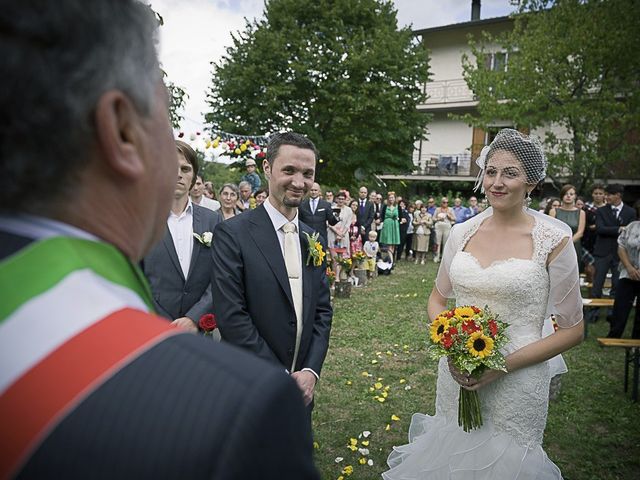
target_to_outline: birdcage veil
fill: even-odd
[[[516,130],[507,128],[499,131],[490,145],[484,147],[476,160],[476,164],[481,168],[476,181],[474,192],[480,188],[484,194],[484,190],[482,186],[486,165],[494,153],[501,151],[505,151],[514,155],[521,163],[525,173],[526,179],[526,183],[530,185],[535,185],[545,178],[547,166],[547,160],[540,140],[535,136],[526,135]]]

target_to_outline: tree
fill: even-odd
[[[291,130],[305,134],[314,141],[320,151],[323,162],[318,165],[317,177],[321,182],[353,185],[355,171],[362,180],[372,173],[409,170],[415,141],[422,136],[429,117],[417,111],[416,106],[425,100],[422,88],[428,76],[427,54],[408,28],[398,29],[393,2],[380,0],[271,0],[266,3],[263,19],[246,24],[245,30],[233,36],[233,44],[222,59],[214,65],[213,79],[208,99],[211,111],[204,116],[213,129],[251,135]]]
[[[477,116],[468,115],[464,118],[476,126],[485,127],[500,119],[513,121],[518,128],[543,128],[550,161],[549,174],[552,180],[565,179],[582,189],[598,176],[611,177],[638,173],[640,111],[639,107],[640,51],[640,11],[637,0],[535,0],[521,2],[519,12],[514,16],[514,30],[497,37],[486,35],[480,42],[470,41],[475,59],[464,58],[465,77],[470,88],[474,91],[479,103]],[[491,54],[485,46],[488,42],[500,44],[506,53],[506,68],[495,69],[496,62],[490,63]],[[566,130],[566,135],[555,135],[551,127],[554,124]],[[635,162],[636,172],[629,171]]]
[[[172,81],[166,81],[166,83],[169,95],[169,115],[172,126],[174,129],[178,129],[183,118],[182,111],[185,107],[186,99],[188,96],[183,88],[174,84]]]

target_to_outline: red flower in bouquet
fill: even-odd
[[[430,337],[431,343],[429,351],[433,359],[448,356],[458,370],[479,377],[485,370],[490,369],[506,371],[505,359],[498,350],[506,344],[508,339],[504,333],[508,325],[500,321],[497,316],[491,313],[488,307],[481,309],[475,306],[460,306],[455,308],[441,312],[430,325]],[[481,409],[477,392],[468,390],[461,387],[459,396],[458,423],[466,431],[482,426]]]
[[[211,314],[204,314],[199,320],[198,324],[200,329],[203,330],[205,335],[211,335],[214,330],[217,329],[217,323],[215,319],[215,315]]]

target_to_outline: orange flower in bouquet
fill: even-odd
[[[506,371],[505,358],[498,350],[507,343],[508,339],[504,332],[509,325],[499,320],[498,316],[493,314],[487,306],[483,309],[473,306],[461,306],[441,312],[430,325],[430,341],[429,354],[435,359],[445,356],[449,357],[457,369],[462,372],[466,372],[477,378],[487,369]],[[470,391],[460,387],[458,415],[458,423],[467,432],[482,425],[481,409],[477,391]]]

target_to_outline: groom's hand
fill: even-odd
[[[197,333],[198,329],[195,324],[190,318],[186,317],[181,317],[171,322],[171,326],[178,327],[183,329],[189,332]]]
[[[316,382],[316,377],[311,372],[307,371],[298,371],[292,373],[291,376],[296,382],[298,386],[302,392],[305,406],[309,405],[313,399],[315,386]]]

